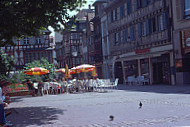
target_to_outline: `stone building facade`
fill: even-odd
[[[169,0],[110,0],[105,10],[107,16],[108,22],[108,34],[110,49],[110,54],[112,61],[112,74],[114,78],[119,78],[120,83],[126,83],[129,76],[137,76],[142,75],[150,80],[150,84],[175,84],[174,75],[175,70],[174,65],[173,49],[173,45],[171,41],[171,26],[170,22],[171,16],[170,8],[171,5]]]
[[[188,84],[190,83],[190,66],[189,68],[190,62],[190,0],[172,0],[172,11],[173,29],[172,36],[174,47],[175,60],[176,74],[176,83],[177,85]]]

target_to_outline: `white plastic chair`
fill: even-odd
[[[117,89],[119,88],[117,87],[118,85],[119,78],[116,78],[114,83],[113,84],[113,90],[114,88]]]
[[[137,81],[135,77],[133,76],[128,76],[128,84],[130,85],[134,85],[132,84],[137,83]]]

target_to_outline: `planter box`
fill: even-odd
[[[13,92],[7,93],[7,96],[13,97],[16,96],[23,96],[30,95],[34,96],[34,91],[16,91],[18,92]]]

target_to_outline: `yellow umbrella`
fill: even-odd
[[[68,68],[68,65],[66,64],[65,74],[65,78],[67,78],[67,80],[70,76],[70,72]]]

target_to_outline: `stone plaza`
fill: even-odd
[[[16,127],[179,127],[190,126],[190,86],[171,86],[167,85],[135,86],[130,86],[120,85],[118,89],[110,90],[106,90],[106,92],[93,92],[79,93],[69,94],[47,95],[36,97],[29,96],[15,97],[11,98],[12,102],[10,105],[10,107],[12,114],[6,118]],[[142,106],[140,109],[139,107],[140,100],[142,102]],[[112,121],[110,119],[111,114],[114,117]]]

